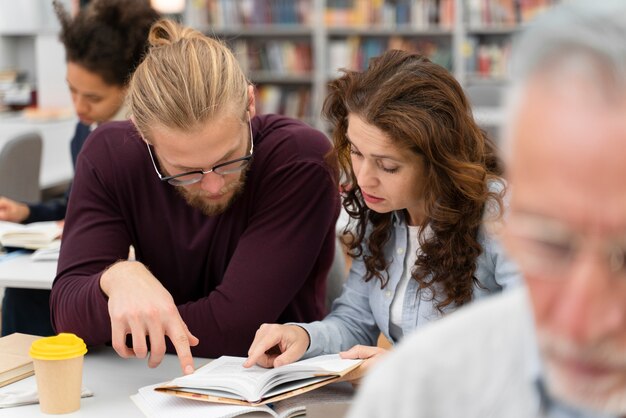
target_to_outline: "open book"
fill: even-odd
[[[288,398],[321,387],[337,380],[359,366],[362,360],[342,359],[336,354],[332,354],[303,360],[277,368],[267,369],[257,366],[244,369],[243,364],[246,358],[238,357],[223,356],[196,370],[193,374],[177,378],[167,384],[159,386],[155,390],[183,397],[212,402],[242,405],[256,405],[269,403]]]
[[[259,405],[255,406],[222,404],[196,401],[189,399],[171,396],[155,391],[156,385],[148,386],[140,388],[137,394],[130,396],[134,403],[144,414],[148,418],[228,418],[251,415],[255,417],[264,416],[279,418],[290,418],[304,416],[308,411],[322,406],[345,412],[354,395],[354,388],[347,382],[340,382],[325,386],[316,390],[267,405]]]
[[[34,374],[33,362],[29,355],[30,344],[34,341],[42,337],[18,333],[14,333],[0,338],[0,387],[4,386]]]
[[[38,249],[58,245],[55,241],[61,237],[62,229],[61,224],[55,221],[39,222],[23,225],[24,224],[0,221],[0,243],[6,247],[14,247],[30,249]]]

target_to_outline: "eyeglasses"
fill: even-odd
[[[605,242],[599,242],[593,238],[587,237],[577,232],[569,230],[566,226],[554,221],[546,220],[532,216],[511,214],[506,226],[512,254],[517,260],[523,270],[543,276],[566,277],[576,260],[583,251],[600,251],[610,272],[621,277],[626,277],[626,238],[620,238]]]
[[[250,139],[250,149],[247,155],[243,157],[218,164],[207,170],[200,169],[191,171],[169,176],[165,176],[160,173],[157,167],[152,151],[152,146],[146,142],[149,154],[154,168],[160,180],[165,181],[174,186],[181,186],[190,185],[199,182],[204,175],[212,172],[223,176],[241,171],[248,166],[252,158],[254,144],[250,118],[248,114],[248,123]]]

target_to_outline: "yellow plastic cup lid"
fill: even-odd
[[[68,333],[61,333],[56,336],[42,338],[32,342],[29,354],[33,359],[44,360],[61,360],[74,358],[84,355],[87,351],[86,345],[82,339],[74,334]]]

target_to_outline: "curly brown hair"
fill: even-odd
[[[353,258],[362,256],[367,270],[365,280],[378,279],[382,288],[387,285],[389,260],[384,257],[384,247],[389,240],[392,226],[392,213],[378,213],[365,206],[354,172],[351,167],[350,144],[346,135],[349,114],[357,115],[365,122],[378,128],[400,147],[409,149],[424,160],[426,177],[425,186],[426,217],[420,226],[419,242],[421,249],[412,272],[412,278],[418,281],[420,290],[429,287],[440,311],[452,304],[459,306],[472,300],[473,287],[479,283],[474,276],[476,261],[483,249],[477,238],[486,205],[499,217],[502,211],[502,199],[504,184],[501,179],[502,165],[496,153],[494,144],[475,123],[469,103],[460,85],[448,71],[421,55],[397,50],[391,50],[372,60],[368,69],[361,72],[343,70],[344,76],[329,83],[329,94],[324,102],[323,115],[333,126],[332,136],[340,167],[346,183],[343,205],[355,224],[354,232],[346,226],[344,240]],[[495,181],[503,184],[496,192],[488,186]],[[428,237],[423,233],[428,224],[432,230],[432,235]],[[367,238],[368,223],[372,228]]]
[[[72,18],[58,0],[54,0],[54,8],[61,25],[60,41],[65,45],[66,61],[75,63],[100,76],[108,85],[126,86],[130,76],[141,61],[147,50],[148,33],[152,24],[159,19],[159,15],[150,5],[149,0],[97,0],[93,1]]]

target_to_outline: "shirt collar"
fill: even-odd
[[[128,108],[125,103],[124,103],[118,110],[114,116],[106,122],[111,121],[120,121],[127,120],[128,118]],[[90,125],[89,126],[91,131],[95,130],[101,123],[95,122]]]

